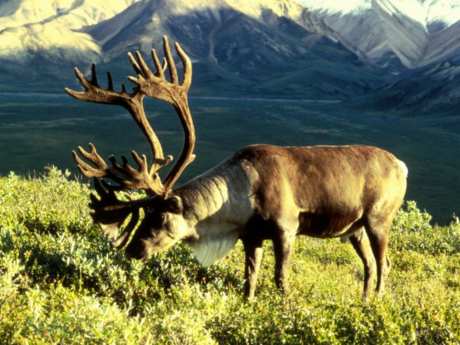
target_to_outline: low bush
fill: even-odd
[[[299,238],[293,259],[289,281],[292,290],[286,297],[278,294],[273,283],[273,258],[271,244],[267,243],[256,299],[248,304],[242,296],[243,256],[240,244],[221,262],[208,268],[201,267],[193,258],[187,248],[179,246],[168,252],[154,257],[146,264],[127,260],[123,254],[113,249],[98,228],[92,224],[87,206],[90,187],[70,179],[68,174],[51,167],[42,177],[26,178],[11,174],[0,179],[0,343],[5,344],[415,344],[460,344],[460,224],[456,218],[446,227],[432,226],[430,214],[418,209],[415,202],[408,202],[398,215],[393,225],[390,252],[393,268],[388,280],[387,292],[383,298],[362,302],[360,297],[363,277],[361,263],[349,244],[344,244],[337,240],[322,240]]]

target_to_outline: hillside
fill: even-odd
[[[222,262],[207,269],[200,267],[185,248],[180,247],[151,259],[147,264],[128,260],[110,246],[90,220],[87,205],[89,188],[55,169],[51,169],[44,175],[30,179],[12,175],[0,178],[0,338],[4,344],[267,344],[297,343],[326,344],[460,344],[460,225],[457,219],[444,228],[430,226],[430,215],[417,209],[412,201],[399,215],[392,229],[391,250],[392,267],[386,296],[363,303],[360,299],[362,268],[350,245],[334,240],[300,239],[296,248],[290,277],[291,293],[284,298],[276,293],[272,282],[273,258],[268,244],[257,296],[253,303],[246,303],[241,296],[242,284],[242,247],[238,247]]]
[[[27,63],[37,55],[43,56],[50,60],[71,61],[80,61],[84,59],[97,59],[100,53],[100,49],[91,37],[81,31],[84,27],[98,23],[112,17],[134,3],[137,0],[117,0],[108,2],[101,0],[63,0],[40,2],[32,0],[5,0],[0,5],[0,55],[2,59],[22,64]]]
[[[23,90],[57,92],[73,81],[72,69],[75,64],[86,70],[92,62],[109,68],[117,75],[126,76],[126,51],[138,49],[145,52],[160,44],[161,36],[166,34],[173,40],[180,41],[193,60],[196,67],[194,84],[198,93],[210,96],[234,95],[320,99],[342,99],[353,103],[364,98],[368,107],[384,104],[387,110],[402,109],[407,112],[427,112],[440,109],[457,114],[460,102],[456,71],[459,65],[460,47],[459,33],[460,7],[455,0],[408,0],[403,2],[394,0],[356,0],[347,2],[298,0],[254,0],[249,2],[240,0],[183,1],[143,0],[119,0],[110,2],[82,0],[56,0],[41,6],[30,0],[9,0],[0,4],[0,91],[19,92]],[[426,70],[436,70],[445,64],[453,67],[447,71],[426,74]],[[439,78],[447,94],[439,91]]]

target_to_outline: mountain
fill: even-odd
[[[375,66],[379,66],[394,78],[387,78],[385,86],[370,91],[366,96],[364,103],[366,107],[373,106],[386,110],[392,109],[411,114],[441,112],[458,114],[460,107],[460,1],[456,0],[353,0],[342,2],[331,0],[316,1],[312,0],[298,0],[308,11],[304,19],[304,26],[313,28],[315,32],[321,33],[340,42],[364,61]]]
[[[458,54],[460,50],[460,40],[456,39],[460,32],[460,0],[350,0],[345,2],[332,0],[250,0],[190,0],[185,2],[177,0],[113,0],[109,2],[102,0],[58,0],[43,2],[31,0],[6,0],[0,6],[0,58],[26,62],[38,53],[59,60],[109,60],[124,53],[127,47],[136,46],[147,50],[154,40],[173,26],[198,41],[208,39],[208,35],[217,31],[222,23],[219,12],[224,9],[240,13],[254,20],[266,23],[271,16],[286,18],[312,33],[328,37],[340,43],[366,62],[386,67],[390,65],[398,67],[415,68],[442,61]],[[192,23],[184,23],[181,17],[187,17]],[[209,25],[203,33],[203,21]]]
[[[303,9],[299,4],[289,0],[254,0],[250,1],[238,0],[190,0],[186,2],[179,0],[145,0],[137,3],[115,17],[100,24],[89,30],[90,35],[99,43],[105,54],[109,58],[123,54],[132,46],[139,47],[143,50],[147,50],[152,47],[152,43],[159,40],[163,34],[167,34],[173,38],[193,42],[192,46],[198,50],[210,45],[215,45],[214,36],[224,28],[223,26],[231,20],[237,21],[243,17],[252,22],[246,26],[258,25],[258,22],[266,23],[270,20],[270,16],[292,19],[298,17]]]
[[[299,0],[308,10],[309,15],[305,19],[318,32],[333,37],[359,56],[371,63],[379,64],[384,66],[395,63],[395,57],[405,68],[416,68],[443,61],[459,54],[460,50],[460,42],[457,38],[460,33],[460,1],[450,0],[356,0],[347,1],[345,5],[341,2],[329,0],[322,1],[308,0]]]
[[[54,90],[74,80],[70,68],[76,64],[84,68],[94,61],[120,78],[132,72],[127,62],[126,51],[139,49],[144,52],[161,45],[161,37],[166,34],[172,39],[180,42],[193,59],[196,73],[194,92],[204,94],[215,93],[256,95],[332,99],[351,99],[368,95],[378,103],[391,102],[395,107],[415,105],[431,108],[425,101],[435,104],[457,105],[457,72],[460,58],[460,0],[321,0],[174,0],[57,0],[42,2],[31,0],[7,0],[0,3],[0,73],[2,80],[0,91],[24,88]],[[448,102],[445,94],[451,95]]]
[[[60,60],[81,60],[86,57],[93,60],[97,57],[107,60],[125,53],[126,47],[132,45],[150,48],[153,40],[163,32],[162,23],[184,16],[192,18],[193,14],[203,13],[205,18],[198,17],[194,19],[206,19],[219,25],[218,13],[220,9],[233,9],[251,18],[258,19],[267,9],[278,16],[293,17],[298,16],[303,7],[292,1],[284,0],[259,1],[225,0],[190,0],[186,2],[173,0],[113,0],[109,2],[104,0],[58,0],[43,2],[32,0],[7,0],[0,4],[0,58],[21,62],[26,62],[37,54],[43,55]],[[88,32],[89,26],[97,26]],[[175,23],[177,27],[182,23]]]
[[[111,17],[91,25],[90,21],[78,21],[77,10],[84,11],[89,6],[80,1],[65,10],[53,8],[55,12],[41,21],[43,27],[64,25],[68,28],[60,32],[63,44],[59,46],[35,45],[35,49],[25,48],[16,53],[16,74],[20,74],[31,65],[43,67],[27,80],[29,88],[31,78],[35,87],[40,87],[51,77],[62,79],[64,71],[71,79],[70,64],[87,66],[96,60],[103,68],[113,70],[117,76],[125,76],[132,71],[127,62],[126,51],[138,49],[147,52],[153,47],[161,47],[161,37],[166,34],[173,40],[179,41],[194,60],[196,92],[210,94],[207,90],[222,90],[225,94],[280,95],[291,97],[338,99],[364,93],[382,83],[375,68],[362,62],[340,42],[312,31],[301,24],[305,8],[291,0],[255,0],[251,1],[235,0],[191,0],[184,3],[178,0],[144,0],[134,2],[118,13],[113,13],[124,6],[111,8]],[[11,75],[11,69],[5,70],[5,64],[0,64],[0,74]],[[20,31],[25,27],[30,31],[29,24],[19,25]],[[14,84],[21,80],[11,76]],[[13,55],[7,55],[5,59],[10,60]],[[41,39],[47,36],[36,34]],[[71,18],[74,24],[68,24]]]

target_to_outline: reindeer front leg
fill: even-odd
[[[244,290],[245,296],[249,299],[253,299],[255,294],[257,279],[258,272],[262,261],[263,251],[263,241],[260,239],[248,238],[244,238],[243,242],[245,253],[245,277]]]
[[[287,282],[286,282],[290,256],[291,256],[295,236],[283,231],[279,231],[276,235],[273,240],[273,244],[275,257],[275,281],[276,285],[282,293],[286,293],[288,290]]]

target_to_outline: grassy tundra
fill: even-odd
[[[29,179],[13,175],[0,178],[0,344],[308,344],[460,344],[460,224],[457,217],[446,227],[430,226],[430,215],[415,208],[415,203],[409,202],[399,214],[391,231],[390,252],[392,267],[385,296],[365,303],[361,302],[362,265],[351,246],[336,240],[299,239],[296,246],[289,281],[292,292],[283,300],[272,285],[273,258],[269,249],[263,263],[258,293],[255,302],[246,303],[241,293],[243,252],[241,245],[218,264],[205,269],[200,267],[185,248],[179,247],[167,253],[155,257],[145,265],[129,260],[111,247],[91,221],[87,206],[88,186],[72,181],[56,169],[49,169],[45,176]]]

